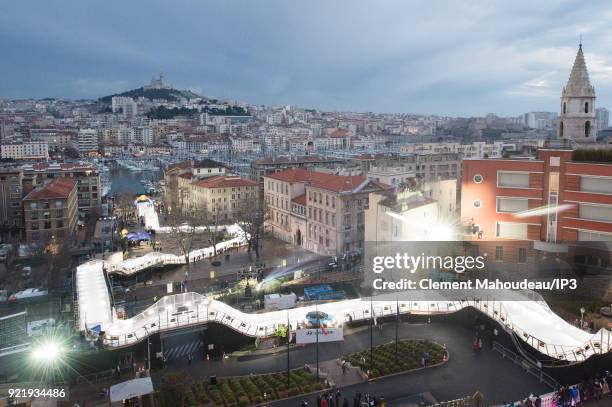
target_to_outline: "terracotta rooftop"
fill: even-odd
[[[256,182],[238,177],[224,176],[216,176],[192,182],[194,185],[205,188],[220,188],[243,187],[255,187],[259,185]]]
[[[306,206],[306,198],[307,200],[306,194],[302,194],[304,195],[301,195],[292,199],[292,202],[297,204],[299,205]]]
[[[307,182],[314,187],[339,192],[345,192],[354,190],[368,179],[362,176],[344,176],[312,171],[302,168],[292,168],[280,172],[268,175],[265,177],[277,180],[292,183],[303,183]],[[370,181],[381,188],[386,189],[386,185],[374,181]]]
[[[57,198],[68,198],[72,190],[76,188],[76,183],[74,179],[65,177],[59,177],[61,178],[56,178],[42,185],[37,187],[28,194],[23,200],[33,200]]]
[[[187,169],[191,168],[191,162],[189,161],[183,161],[178,163],[170,165],[168,167],[169,170],[172,169],[176,168]]]
[[[333,138],[341,138],[346,137],[349,135],[349,131],[345,129],[338,129],[334,131],[329,135],[329,136]]]
[[[309,163],[342,162],[346,160],[336,158],[314,155],[309,155],[307,156],[285,156],[269,157],[258,159],[253,161],[254,164],[278,164],[303,163]]]

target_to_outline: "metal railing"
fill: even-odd
[[[493,344],[493,349],[501,354],[504,359],[508,359],[525,370],[525,371],[538,379],[540,383],[544,383],[552,389],[555,390],[560,388],[561,384],[556,381],[553,377],[544,372],[539,368],[527,360],[503,346],[499,342],[495,341]]]

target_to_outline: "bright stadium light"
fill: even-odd
[[[49,342],[40,343],[35,346],[32,352],[32,356],[35,361],[39,362],[48,363],[52,363],[57,361],[61,358],[63,350],[60,344],[53,341],[47,341]]]

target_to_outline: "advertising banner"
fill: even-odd
[[[328,342],[339,341],[343,340],[343,328],[322,328],[318,329],[318,342]],[[299,344],[317,343],[317,330],[313,328],[314,329],[300,329],[296,330],[296,343]]]

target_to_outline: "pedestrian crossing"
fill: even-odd
[[[166,349],[164,349],[164,354],[167,361],[176,360],[182,358],[187,359],[187,355],[191,354],[195,359],[198,355],[198,351],[201,346],[201,342],[198,340],[192,342],[186,343],[182,345]]]

